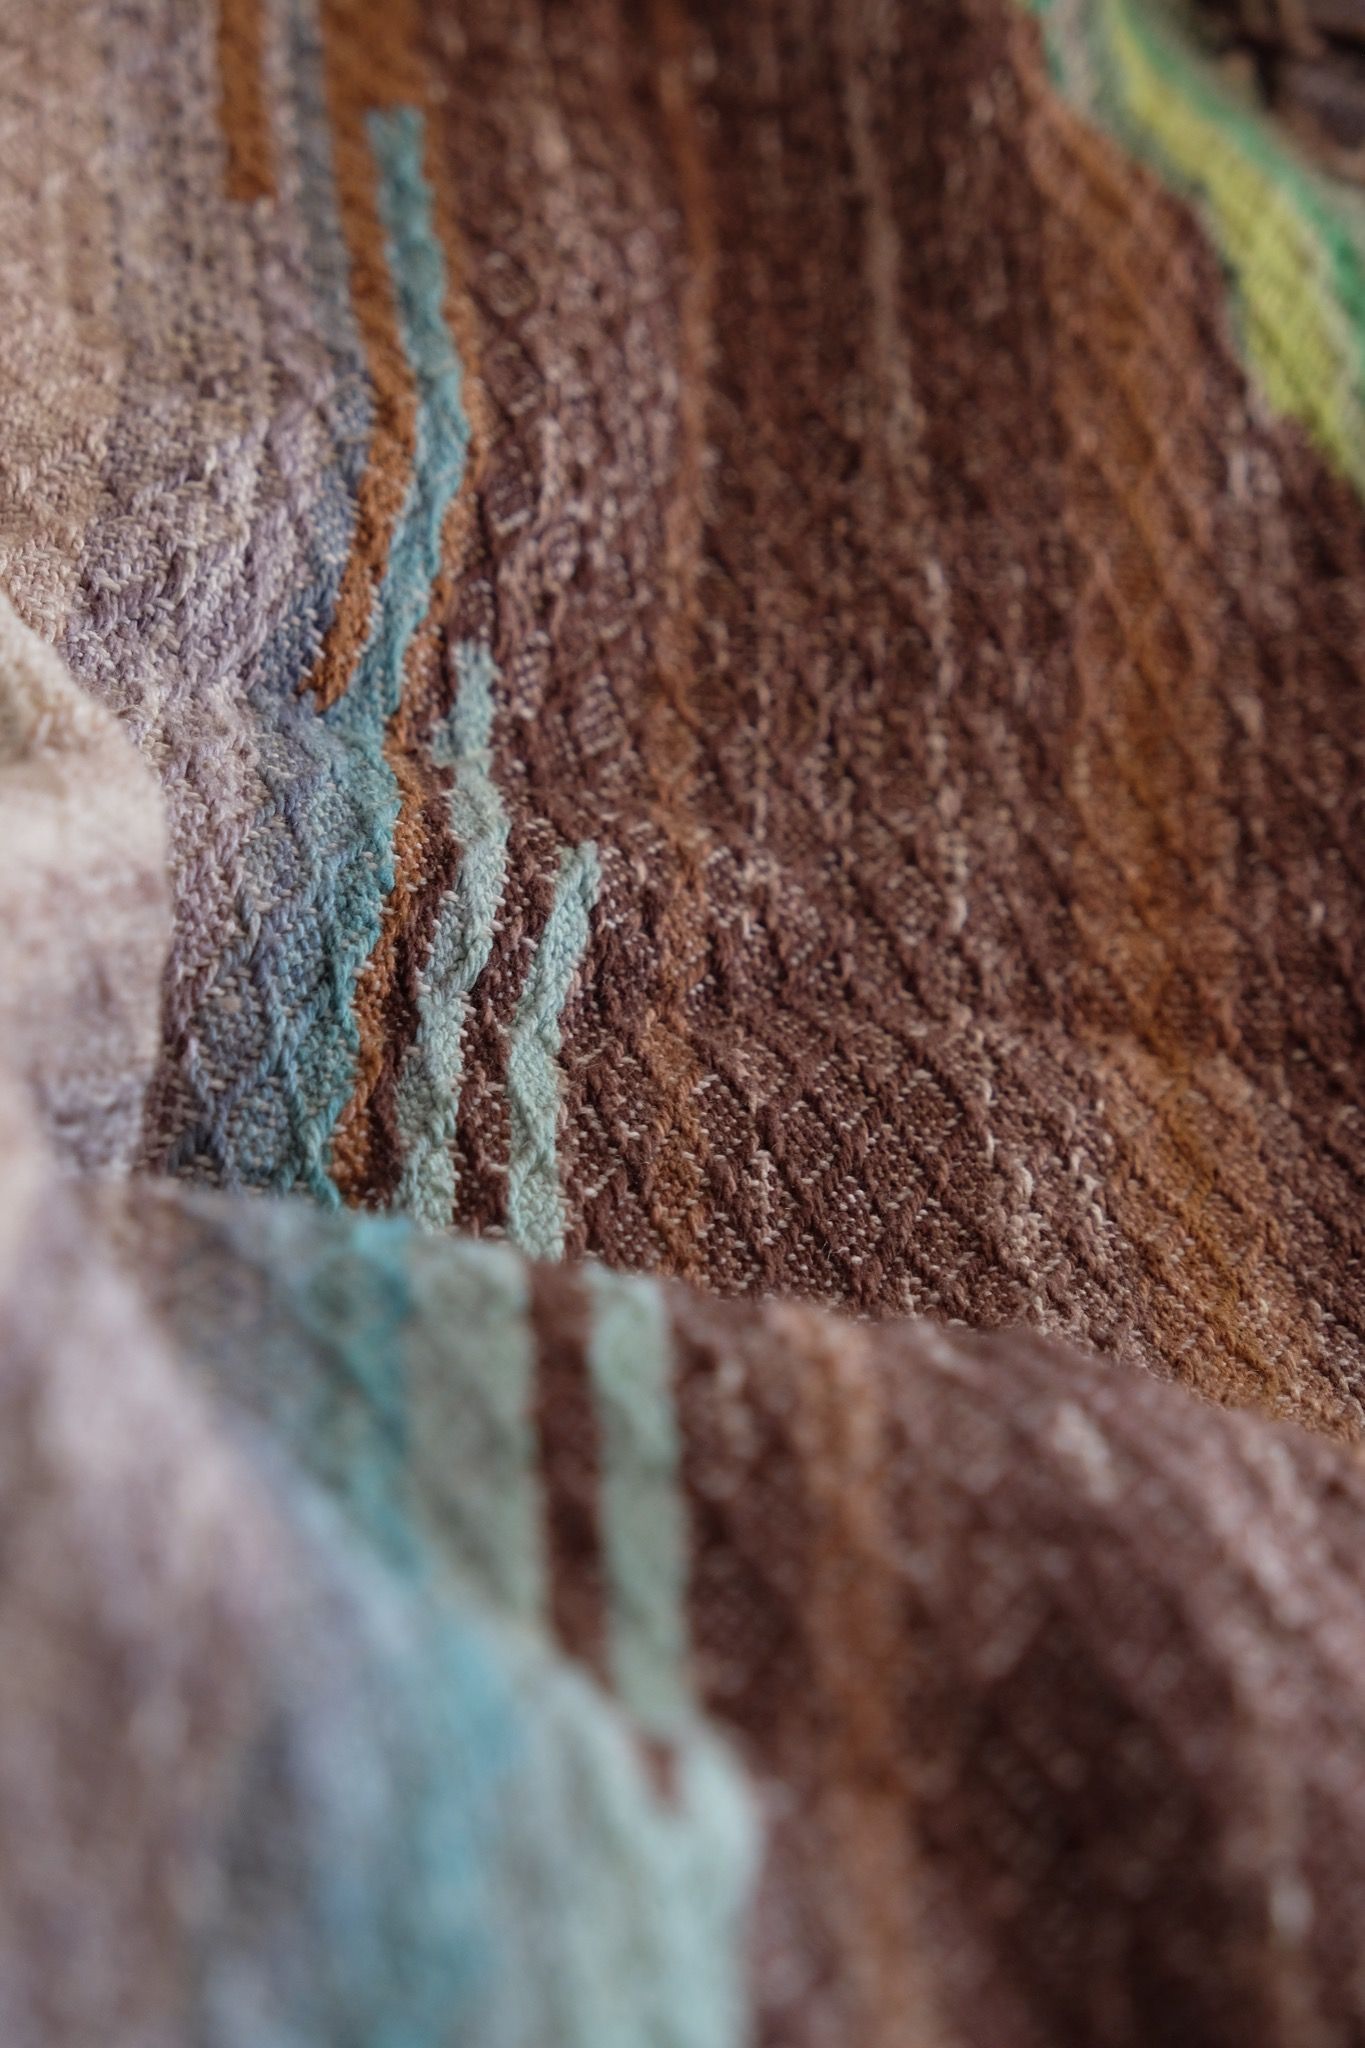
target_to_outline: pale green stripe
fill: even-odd
[[[651,1280],[588,1266],[583,1276],[593,1312],[588,1358],[602,1440],[602,1533],[607,1586],[609,1645],[615,1687],[626,1706],[646,1728],[660,1735],[675,1734],[691,1706],[687,1674],[687,1533],[680,1487],[680,1450],[673,1396],[673,1361],[669,1325],[660,1288]]]
[[[1064,92],[1193,196],[1233,279],[1242,340],[1250,368],[1273,407],[1299,420],[1357,487],[1365,490],[1365,264],[1362,260],[1362,213],[1355,199],[1316,175],[1279,137],[1272,123],[1239,95],[1151,9],[1125,0],[1024,0],[1043,16],[1052,70]]]
[[[754,1888],[761,1866],[761,1817],[754,1788],[738,1758],[705,1723],[696,1722],[673,1744],[671,1795],[661,1799],[641,1753],[637,1732],[583,1672],[526,1644],[520,1676],[518,1734],[525,1730],[518,1777],[506,1791],[485,1878],[495,1921],[517,1932],[535,1968],[504,1971],[498,1981],[498,2011],[507,2024],[477,2034],[480,2048],[742,2048],[753,2039],[749,1964]]]
[[[544,1619],[546,1578],[534,1413],[535,1355],[525,1266],[509,1247],[432,1237],[414,1242],[412,1282],[414,1301],[407,1355],[413,1478],[425,1514],[449,1563],[502,1614],[535,1625]]]
[[[458,698],[447,725],[433,740],[432,758],[455,769],[448,800],[451,830],[463,849],[456,879],[441,905],[420,995],[418,1028],[402,1066],[396,1092],[395,1116],[405,1158],[395,1200],[399,1206],[433,1227],[444,1227],[451,1218],[455,1193],[454,1139],[462,1071],[462,1040],[470,995],[491,953],[496,915],[504,885],[509,827],[506,809],[490,772],[495,670],[488,648],[465,641],[456,648]]]
[[[521,997],[509,1047],[507,1078],[510,1132],[507,1222],[509,1234],[532,1258],[557,1259],[563,1256],[565,1219],[556,1152],[560,1102],[560,1016],[588,945],[591,915],[600,889],[600,867],[596,846],[587,842],[563,854],[551,911]]]

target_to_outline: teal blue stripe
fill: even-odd
[[[601,1434],[603,1470],[601,1508],[608,1609],[608,1638],[614,1684],[625,1705],[647,1729],[663,1737],[677,1734],[692,1706],[687,1670],[687,1535],[680,1486],[680,1450],[673,1395],[673,1363],[670,1330],[661,1290],[655,1281],[590,1266],[583,1273],[593,1313],[588,1358]]]
[[[320,878],[320,901],[329,904],[336,935],[320,1017],[292,1025],[293,1035],[302,1040],[293,1086],[319,1104],[298,1132],[304,1179],[320,1199],[336,1201],[328,1170],[333,1134],[353,1088],[360,1037],[354,1007],[355,984],[381,933],[384,902],[394,883],[393,833],[398,811],[397,785],[382,752],[383,732],[401,701],[405,663],[415,634],[426,614],[440,564],[443,523],[463,477],[470,433],[462,404],[462,372],[445,320],[446,273],[422,166],[423,124],[415,110],[373,112],[367,125],[379,175],[378,203],[386,234],[401,333],[417,399],[413,472],[367,636],[348,693],[325,715],[327,728],[349,743],[364,796],[363,825]],[[334,770],[333,808],[343,815],[349,797],[344,778]]]
[[[590,939],[590,918],[601,886],[597,849],[590,841],[564,853],[551,911],[519,1004],[509,1050],[507,1078],[510,1130],[508,1208],[508,1234],[532,1257],[554,1260],[563,1256],[565,1221],[557,1158],[557,1137],[560,1101],[560,1016]]]
[[[414,1239],[411,1284],[416,1305],[407,1351],[409,1423],[413,1478],[427,1522],[449,1564],[503,1615],[535,1627],[545,1614],[546,1580],[534,1412],[535,1356],[525,1265],[509,1247],[432,1237]]]
[[[404,348],[416,388],[417,408],[413,477],[391,547],[379,603],[349,691],[336,709],[337,723],[348,726],[388,721],[399,704],[407,649],[428,608],[431,587],[440,566],[442,524],[463,477],[470,432],[462,401],[462,369],[445,321],[446,272],[433,224],[432,197],[423,172],[423,124],[414,109],[371,113],[368,127],[379,172],[378,204],[385,228]]]
[[[462,1037],[470,995],[489,958],[505,874],[509,825],[505,806],[490,773],[495,668],[488,649],[472,642],[457,646],[458,698],[447,727],[433,742],[433,758],[455,768],[448,803],[451,830],[463,849],[456,880],[440,906],[429,960],[420,992],[418,1031],[401,1068],[394,1112],[405,1158],[395,1201],[418,1219],[438,1229],[450,1222],[456,1190],[453,1147],[462,1067]]]

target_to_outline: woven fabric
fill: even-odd
[[[6,2047],[763,2048],[1346,2048],[1365,2040],[1365,1492],[1360,765],[1365,656],[1365,208],[1154,0],[6,0],[0,33],[0,1127],[0,2039]]]

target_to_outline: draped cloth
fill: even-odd
[[[742,2048],[1346,2048],[1365,2040],[1365,1363],[1361,743],[1365,658],[1365,217],[1357,191],[1277,124],[1160,0],[218,0],[10,0],[0,25],[0,1701],[0,2038],[8,2048]]]

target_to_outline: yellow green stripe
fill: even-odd
[[[1032,0],[1044,21],[1053,72],[1062,88],[1193,198],[1232,277],[1242,343],[1251,372],[1273,408],[1301,421],[1331,460],[1363,491],[1365,486],[1365,277],[1358,240],[1360,223],[1354,201],[1311,171],[1278,136],[1272,124],[1238,96],[1158,15],[1127,0]]]

